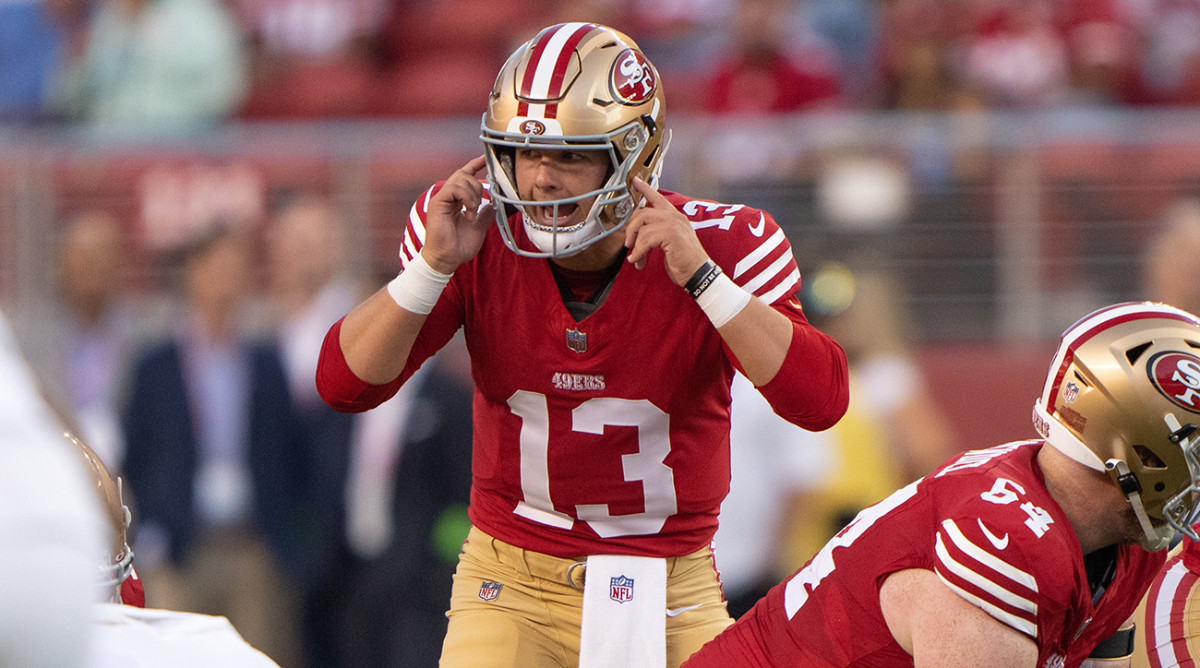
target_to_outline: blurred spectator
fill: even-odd
[[[1163,214],[1161,227],[1153,237],[1144,252],[1142,262],[1143,280],[1143,298],[1162,302],[1195,313],[1200,312],[1200,265],[1187,259],[1200,256],[1200,200],[1187,196],[1177,201]]]
[[[248,642],[287,668],[298,665],[297,604],[292,575],[304,568],[300,547],[311,523],[305,496],[306,453],[298,448],[286,378],[276,343],[249,339],[239,326],[242,305],[249,289],[250,242],[245,230],[216,223],[181,251],[183,306],[172,335],[137,358],[123,418],[127,446],[123,470],[138,511],[134,548],[138,557],[149,606],[227,616]]]
[[[1052,0],[999,0],[995,2],[974,2],[971,30],[955,48],[959,53],[955,61],[960,64],[962,81],[990,107],[1022,109],[1042,109],[1062,105],[1069,97],[1071,78],[1069,52],[1064,39],[1054,23]]]
[[[1200,105],[1200,4],[1192,0],[1125,0],[1122,5],[1136,29],[1139,40],[1140,51],[1137,55],[1137,73],[1129,101],[1133,103],[1163,105]]]
[[[88,441],[103,462],[115,470],[123,454],[123,441],[118,415],[123,383],[137,335],[138,318],[124,296],[125,243],[120,223],[106,211],[86,210],[70,218],[63,230],[57,261],[59,300],[20,331],[27,355],[43,382],[48,396],[71,412],[81,436]]]
[[[722,113],[760,113],[789,112],[832,107],[840,104],[840,85],[836,52],[808,28],[798,34],[790,20],[797,5],[796,0],[741,0],[736,3],[733,16],[732,43],[724,53],[718,54],[714,74],[709,81],[706,111]]]
[[[316,356],[328,328],[361,298],[361,288],[346,275],[343,224],[332,203],[317,194],[293,195],[276,210],[271,226],[267,231],[270,289],[271,300],[278,312],[280,339],[293,400],[299,405],[308,408],[318,405],[324,407],[315,387]]]
[[[471,385],[462,346],[452,346],[429,363],[398,395],[377,410],[358,415],[334,412],[316,395],[315,367],[325,331],[362,298],[357,285],[345,275],[342,222],[332,203],[317,194],[299,194],[278,208],[267,234],[271,299],[279,311],[278,334],[299,429],[295,450],[306,452],[313,475],[306,484],[303,501],[312,519],[304,544],[307,564],[301,584],[305,663],[312,668],[419,668],[436,665],[447,623],[445,613],[457,554],[469,524],[464,513],[469,500],[471,445]]]
[[[395,3],[382,31],[381,58],[385,69],[375,103],[379,114],[431,116],[448,114],[481,115],[487,99],[477,94],[481,90],[491,90],[497,71],[520,42],[532,36],[542,25],[543,15],[556,4],[545,0],[518,0],[498,3],[491,0],[427,0]]]
[[[755,604],[782,576],[794,570],[786,544],[785,520],[807,492],[819,486],[830,470],[837,465],[834,436],[829,432],[807,432],[776,415],[770,405],[744,376],[738,374],[733,380],[730,442],[731,472],[730,490],[721,507],[721,521],[714,539],[715,560],[730,615],[737,618]]]
[[[271,303],[279,310],[277,333],[293,406],[298,423],[297,441],[288,446],[305,454],[310,475],[304,487],[303,501],[310,520],[303,547],[306,562],[300,583],[305,664],[311,668],[330,668],[337,665],[338,639],[338,612],[345,604],[348,551],[345,541],[345,496],[354,416],[330,409],[318,396],[315,384],[316,366],[325,331],[363,297],[344,273],[341,221],[331,203],[316,194],[303,194],[288,200],[277,211],[267,232]]]
[[[423,668],[437,665],[447,627],[446,614],[457,557],[470,525],[466,512],[470,497],[472,430],[472,386],[465,346],[460,336],[447,345],[389,400],[376,409],[356,416],[355,448],[349,491],[349,543],[354,556],[345,587],[347,605],[340,620],[344,649],[341,666],[345,668]]]
[[[939,0],[884,0],[881,10],[879,41],[875,49],[879,74],[878,106],[889,109],[912,110],[937,110],[953,108],[965,102],[948,49],[959,27],[962,5],[946,3]]]
[[[1071,99],[1074,104],[1111,106],[1127,101],[1136,76],[1139,53],[1138,36],[1127,5],[1141,0],[1070,0],[1056,3],[1057,21],[1067,47],[1072,83]]]
[[[8,0],[0,3],[0,122],[30,123],[43,119],[51,81],[63,58],[67,47],[64,26],[55,6],[62,3],[45,0]]]
[[[825,281],[852,280],[852,296],[839,312],[813,315],[826,332],[835,337],[846,351],[851,365],[852,384],[860,387],[858,407],[866,417],[877,419],[887,426],[881,433],[887,460],[905,484],[926,474],[956,451],[947,419],[939,407],[934,403],[912,354],[913,327],[905,295],[898,279],[887,267],[886,260],[873,254],[848,260],[842,269],[830,264],[828,273],[818,272],[813,281],[814,297],[819,291],[839,289],[821,284]]]
[[[874,60],[874,50],[879,38],[881,3],[876,0],[802,0],[799,4],[802,20],[834,49],[839,70],[841,97],[851,106],[859,108],[869,105],[873,101],[872,88],[878,86]]]
[[[241,104],[246,89],[246,62],[237,25],[219,0],[101,0],[88,26],[87,45],[81,57],[67,64],[57,85],[55,106],[66,120],[82,122],[104,131],[123,133],[176,132],[203,129],[229,118]]]
[[[244,32],[249,37],[252,68],[251,90],[242,112],[246,118],[325,118],[362,116],[370,113],[379,70],[379,37],[390,5],[409,7],[410,2],[390,3],[385,0],[232,0]]]

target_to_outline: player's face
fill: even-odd
[[[518,194],[522,200],[545,201],[574,197],[602,187],[608,172],[609,162],[607,151],[597,150],[546,149],[521,148],[516,150],[515,167]],[[577,202],[559,205],[556,218],[553,206],[527,207],[535,222],[544,226],[572,226],[586,219],[595,197]]]

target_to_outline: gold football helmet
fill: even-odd
[[[564,23],[545,28],[510,56],[498,75],[482,121],[481,137],[486,145],[489,187],[501,233],[508,247],[519,254],[534,257],[559,257],[572,255],[622,228],[642,199],[630,185],[635,175],[656,188],[669,133],[664,126],[664,98],[658,73],[633,40],[617,30],[593,23]],[[606,183],[597,189],[572,198],[535,202],[520,199],[514,168],[514,150],[523,147],[605,151],[611,163]],[[553,205],[556,218],[558,207],[595,198],[585,221],[566,227],[537,224],[525,207]],[[534,248],[519,244],[508,221],[510,215],[520,212],[526,233]]]
[[[1177,529],[1196,541],[1197,495],[1200,491],[1200,359],[1200,319],[1184,311],[1158,303],[1130,302],[1103,308],[1082,319],[1064,332],[1041,396],[1034,406],[1034,423],[1041,435],[1055,448],[1095,470],[1108,472],[1134,509],[1144,533],[1142,545],[1150,550],[1166,547]]]
[[[120,602],[120,588],[132,571],[133,552],[127,543],[127,530],[131,522],[131,513],[124,503],[120,479],[114,480],[101,460],[87,444],[68,432],[65,436],[83,458],[87,475],[93,482],[102,505],[102,509],[112,528],[112,536],[108,551],[98,569],[98,585],[105,590],[107,599],[113,602]]]

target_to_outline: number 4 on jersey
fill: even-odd
[[[1025,494],[1025,490],[1018,484],[1005,478],[997,478],[991,489],[979,496],[984,500],[999,505],[1007,505],[1019,500],[1020,496]],[[1028,515],[1025,525],[1039,538],[1045,534],[1053,520],[1046,511],[1027,500],[1018,507]]]

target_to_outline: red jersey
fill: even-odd
[[[1154,668],[1167,668],[1195,665],[1194,651],[1200,632],[1200,627],[1193,611],[1197,588],[1200,583],[1200,544],[1184,536],[1179,553],[1168,561],[1149,590],[1144,605],[1144,617],[1137,620],[1139,635],[1143,635],[1135,651],[1145,655],[1145,661],[1139,661],[1135,654],[1134,666],[1148,665]]]
[[[145,593],[143,584],[135,569],[131,567],[129,575],[121,584],[119,588],[121,603],[140,608],[145,608]]]
[[[890,573],[915,568],[934,571],[948,587],[996,619],[1033,639],[1039,648],[1038,668],[1078,667],[1097,644],[1112,635],[1131,615],[1165,559],[1165,552],[1148,552],[1138,546],[1118,546],[1114,578],[1094,602],[1080,545],[1064,513],[1047,491],[1036,458],[1042,441],[1017,443],[964,453],[926,477],[899,490],[881,502],[864,510],[797,573],[771,590],[754,609],[683,664],[685,668],[749,666],[913,666],[913,661],[889,633],[879,603],[879,587]]]
[[[511,544],[560,557],[613,553],[647,556],[676,556],[708,546],[716,529],[719,506],[729,487],[730,386],[736,363],[719,334],[693,299],[667,276],[662,252],[650,252],[643,270],[623,262],[605,299],[595,311],[577,323],[565,306],[547,260],[520,256],[505,247],[497,227],[492,227],[478,255],[459,267],[425,322],[401,377],[378,392],[347,379],[334,328],[327,338],[317,381],[327,402],[341,410],[362,410],[382,402],[423,362],[463,327],[475,381],[473,479],[470,518],[484,532]],[[844,413],[847,398],[845,357],[838,345],[809,325],[793,298],[801,280],[787,238],[767,213],[741,205],[721,204],[664,192],[668,200],[689,218],[708,254],[736,283],[778,309],[794,323],[792,347],[776,379],[760,388],[780,414],[807,428],[828,428]],[[427,201],[437,185],[414,205],[401,254],[402,265],[421,250]],[[520,240],[524,230],[518,219],[513,226]]]

